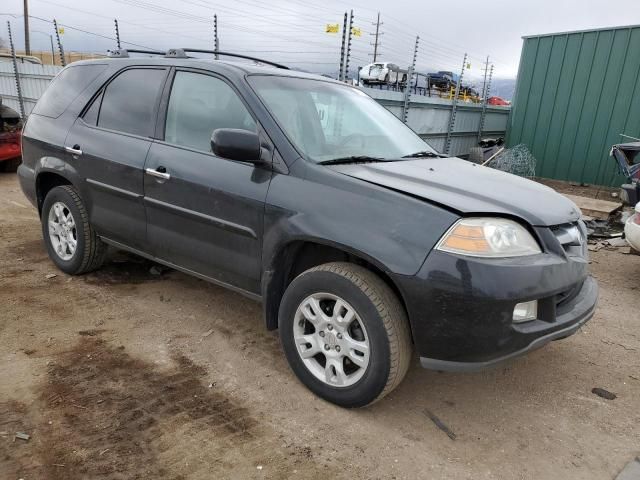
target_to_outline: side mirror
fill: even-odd
[[[259,137],[257,133],[242,129],[223,128],[212,131],[211,144],[212,152],[216,155],[228,159],[256,163],[261,163],[261,150]]]

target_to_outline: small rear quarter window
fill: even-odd
[[[56,118],[62,114],[66,109],[88,86],[99,75],[108,67],[104,64],[86,64],[82,65],[71,65],[60,72],[52,81],[34,108],[32,113],[39,115]]]

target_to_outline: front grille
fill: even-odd
[[[572,257],[584,257],[586,254],[586,246],[587,242],[586,233],[586,228],[578,222],[574,222],[551,227],[551,230],[563,249],[567,256]]]

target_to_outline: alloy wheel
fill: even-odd
[[[67,206],[62,202],[56,202],[51,207],[48,214],[48,227],[50,242],[57,256],[63,260],[68,261],[72,259],[77,249],[77,231],[75,221],[71,212]]]
[[[319,380],[333,387],[348,387],[359,381],[369,367],[370,351],[370,343],[363,323],[354,308],[347,302],[338,296],[327,293],[316,293],[305,298],[297,308],[293,325],[294,340],[298,353],[307,369]]]

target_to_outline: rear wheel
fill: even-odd
[[[297,277],[288,287],[281,304],[279,315],[279,331],[284,350],[292,370],[307,387],[322,398],[344,407],[361,407],[377,401],[395,388],[405,376],[411,357],[411,342],[406,314],[396,295],[377,275],[362,267],[347,263],[330,263],[308,270]]]
[[[73,187],[67,185],[55,187],[49,191],[43,203],[41,218],[43,235],[49,256],[56,266],[66,273],[74,275],[93,271],[101,266],[105,258],[107,247],[100,239],[90,225],[85,207],[77,191]]]

